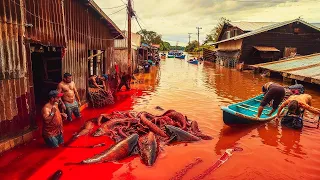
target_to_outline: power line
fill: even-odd
[[[137,17],[142,23],[146,29],[149,29],[147,25],[146,26],[146,22],[145,24],[140,17],[136,14],[134,15],[137,16]]]
[[[122,0],[120,0],[124,3],[123,4],[127,6],[127,4]]]
[[[102,9],[113,9],[125,6],[127,5],[121,5],[119,6],[107,8],[99,8]]]
[[[143,30],[137,18],[137,16],[135,16],[135,18],[141,30]]]
[[[109,16],[117,13],[127,8],[128,7],[125,7],[121,9],[108,15]]]

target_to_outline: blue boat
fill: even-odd
[[[258,107],[260,106],[260,103],[264,96],[264,94],[260,95],[255,97],[238,103],[232,104],[226,107],[221,107],[221,108],[223,112],[223,120],[226,125],[246,124],[250,124],[266,122],[271,120],[275,118],[277,113],[277,109],[271,116],[267,116],[270,111],[273,108],[266,105],[259,119],[255,117],[258,111]]]
[[[192,59],[188,61],[189,63],[198,65],[199,61],[198,60],[194,60]]]
[[[185,59],[185,56],[187,55],[182,54],[180,55],[176,55],[175,58],[181,59]]]

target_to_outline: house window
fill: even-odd
[[[235,36],[239,35],[238,34],[238,30],[236,29],[234,30],[232,31],[234,31],[233,34]]]
[[[300,33],[301,29],[299,28],[294,28],[294,33],[296,34]]]
[[[230,37],[230,31],[226,31],[226,39],[229,39]]]

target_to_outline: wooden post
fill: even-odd
[[[128,69],[130,68],[131,64],[131,56],[132,58],[131,51],[131,20],[133,12],[132,11],[131,0],[128,0]]]
[[[199,38],[200,33],[199,30],[203,28],[199,27],[196,27],[196,28],[198,32],[197,35],[198,33],[198,47],[199,55],[200,57],[200,53],[199,49],[200,45]]]

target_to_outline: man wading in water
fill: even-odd
[[[69,73],[65,73],[64,76],[63,81],[58,84],[58,92],[63,92],[64,95],[63,95],[62,99],[65,105],[65,107],[64,107],[68,116],[67,120],[72,121],[72,112],[77,118],[81,117],[81,115],[79,109],[79,108],[81,105],[80,99],[74,82],[72,80],[72,75]]]
[[[63,135],[63,126],[62,119],[66,119],[67,115],[64,113],[60,113],[58,106],[60,99],[63,95],[63,94],[55,90],[49,92],[49,102],[44,106],[42,110],[43,124],[43,128],[42,135],[47,145],[51,147],[57,147],[64,142]]]
[[[118,87],[118,91],[120,91],[123,86],[125,86],[127,91],[131,90],[130,89],[130,86],[131,76],[128,72],[128,74],[124,72],[123,73],[121,77],[121,81],[119,86]]]
[[[320,109],[315,108],[311,106],[312,97],[308,94],[302,94],[300,95],[293,95],[288,98],[280,107],[277,114],[277,118],[280,118],[280,114],[283,108],[287,106],[288,110],[281,120],[281,124],[290,128],[297,129],[301,129],[303,126],[303,121],[302,117],[305,109],[315,114],[319,115],[320,113]]]

